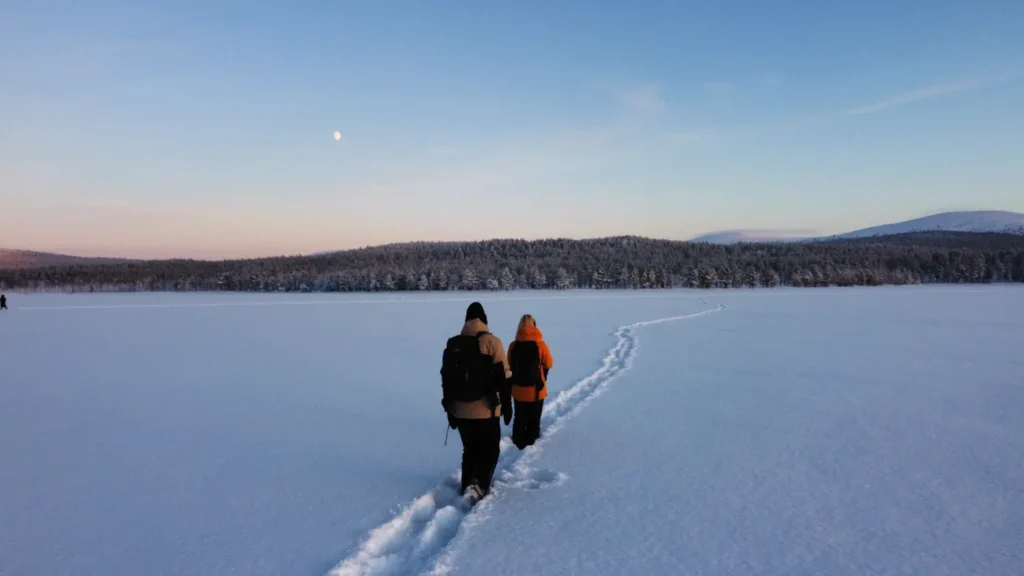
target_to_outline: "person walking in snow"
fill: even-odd
[[[7,299],[5,294],[0,294],[0,310],[7,310]]]
[[[534,318],[529,313],[521,317],[515,339],[510,343],[507,357],[512,371],[511,384],[511,394],[514,404],[514,419],[512,435],[513,443],[521,450],[534,444],[541,434],[540,426],[544,400],[547,395],[546,382],[548,374],[553,365],[553,357]]]
[[[447,414],[450,428],[458,430],[463,445],[461,486],[463,494],[475,502],[489,493],[492,479],[500,453],[501,426],[498,418],[503,417],[506,425],[511,421],[513,409],[508,379],[511,374],[502,342],[498,337],[490,333],[486,314],[480,302],[472,302],[467,310],[463,327],[459,335],[449,338],[442,359],[442,406]]]

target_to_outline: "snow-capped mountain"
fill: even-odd
[[[876,226],[827,237],[819,237],[813,231],[803,230],[732,230],[709,233],[690,239],[695,242],[706,242],[718,244],[730,244],[740,242],[789,242],[805,240],[818,240],[844,238],[858,238],[926,231],[981,232],[992,232],[1024,235],[1024,214],[1007,211],[991,211],[962,211],[942,213],[906,221]]]
[[[1009,233],[1024,235],[1024,214],[1006,211],[962,211],[942,213],[916,219],[857,230],[836,236],[838,238],[856,238],[924,231],[987,232]]]

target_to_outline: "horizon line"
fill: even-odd
[[[683,243],[691,242],[695,243],[706,242],[706,238],[723,234],[753,233],[763,236],[771,233],[771,238],[753,239],[754,244],[774,241],[829,239],[866,230],[950,214],[970,214],[993,213],[1015,214],[1024,217],[1024,213],[995,209],[973,209],[969,210],[950,210],[926,212],[921,216],[862,227],[835,233],[823,233],[819,230],[801,229],[731,228],[700,233],[684,238],[663,237],[640,234],[621,234],[575,237],[567,235],[529,238],[525,237],[488,237],[458,240],[408,240],[362,245],[345,248],[289,253],[272,253],[250,256],[209,257],[189,256],[145,257],[106,255],[87,256],[76,254],[72,251],[0,247],[0,253],[5,252],[65,257],[86,260],[103,260],[129,262],[186,261],[221,262],[263,260],[277,258],[298,258],[324,256],[338,253],[403,246],[418,245],[468,244],[497,241],[540,242],[547,241],[591,241],[628,238]],[[797,230],[812,234],[801,236],[793,236],[789,234]]]

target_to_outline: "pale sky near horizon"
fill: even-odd
[[[725,229],[782,229],[833,233],[955,209],[1024,210],[1024,1],[878,0],[557,2],[366,2],[33,0],[0,4],[0,247],[95,255],[146,257],[227,257],[305,253],[398,241],[638,235],[681,239]]]

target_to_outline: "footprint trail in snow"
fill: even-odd
[[[457,472],[414,501],[388,522],[372,530],[357,551],[329,572],[329,576],[364,576],[418,574],[424,573],[439,576],[450,572],[460,542],[470,528],[488,517],[491,508],[505,489],[540,489],[559,485],[568,479],[566,475],[552,470],[538,470],[530,467],[531,462],[539,455],[545,443],[574,415],[602,393],[612,381],[631,366],[637,347],[636,330],[648,326],[691,319],[721,311],[726,307],[720,305],[700,312],[640,322],[620,327],[616,332],[617,340],[598,369],[546,403],[542,419],[542,436],[534,446],[524,451],[516,449],[509,438],[502,438],[501,451],[490,495],[472,508],[466,505],[459,493],[460,483]]]

